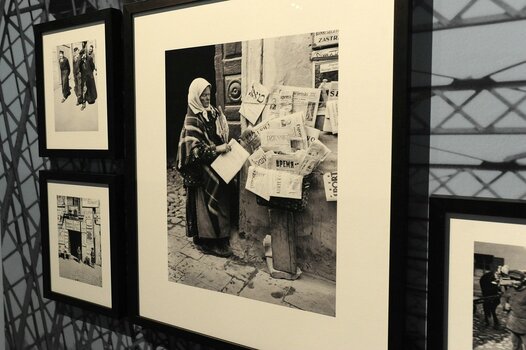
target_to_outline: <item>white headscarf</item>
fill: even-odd
[[[189,87],[188,98],[188,105],[194,114],[202,113],[204,117],[207,121],[209,120],[208,115],[209,110],[210,112],[210,105],[205,108],[202,103],[200,99],[201,95],[207,87],[211,87],[211,84],[206,80],[202,78],[197,78],[192,81]]]
[[[208,121],[209,121],[208,113],[213,111],[211,105],[205,108],[201,102],[200,97],[206,88],[209,87],[211,88],[211,84],[203,78],[197,78],[192,81],[189,87],[188,98],[188,105],[194,114],[202,113],[203,117]],[[216,120],[216,129],[218,134],[224,142],[228,142],[229,129],[227,120],[223,113],[218,113]]]

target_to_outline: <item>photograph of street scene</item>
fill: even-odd
[[[96,199],[62,196],[57,196],[57,205],[58,225],[57,229],[58,237],[58,245],[59,273],[60,277],[66,278],[95,286],[102,287],[102,265],[101,242],[100,205],[100,201]]]
[[[336,239],[338,132],[338,30],[329,31],[173,50],[165,52],[166,92],[168,279],[173,282],[330,316],[335,316],[336,294]]]
[[[96,51],[97,47],[96,40],[89,40],[74,43],[59,45],[54,49],[52,54],[53,60],[53,87],[54,91],[55,131],[98,131],[97,75],[96,56]]]
[[[498,244],[483,242],[474,242],[474,274],[473,285],[474,289],[473,302],[473,350],[505,350],[525,349],[526,343],[526,247],[521,246]]]

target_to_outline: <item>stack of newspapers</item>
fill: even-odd
[[[320,163],[324,161],[330,151],[318,138],[320,131],[306,124],[305,111],[275,117],[264,121],[254,126],[250,131],[246,140],[253,150],[252,154],[248,158],[250,163],[245,188],[268,201],[272,197],[276,197],[298,199],[302,199],[302,189],[303,177],[312,173]]]

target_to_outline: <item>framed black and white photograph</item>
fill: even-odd
[[[81,154],[94,157],[118,156],[122,146],[120,126],[122,78],[118,62],[121,53],[120,42],[120,14],[118,10],[108,9],[85,15],[45,23],[35,26],[38,111],[39,151],[41,156],[64,156]]]
[[[122,309],[122,298],[119,299],[119,294],[123,289],[122,250],[124,246],[122,196],[118,177],[113,175],[97,175],[77,173],[62,173],[41,170],[40,175],[42,239],[44,282],[44,297],[65,302],[94,311],[117,315]]]
[[[364,346],[377,349],[396,348],[402,333],[398,331],[403,298],[398,289],[401,273],[404,216],[405,185],[390,186],[394,178],[405,176],[407,156],[405,150],[407,59],[407,3],[387,0],[379,15],[384,26],[381,31],[364,22],[359,14],[373,9],[368,5],[337,1],[320,17],[320,5],[316,1],[304,0],[292,3],[271,0],[264,3],[233,1],[156,1],[125,5],[126,62],[127,96],[134,97],[126,104],[129,129],[127,136],[128,193],[133,196],[128,206],[132,235],[129,264],[135,272],[130,278],[135,321],[143,325],[204,335],[228,343],[227,347],[280,348],[284,342],[303,349],[326,347],[328,337],[334,350]],[[372,318],[377,326],[373,331],[359,322],[363,317]],[[252,321],[263,324],[267,337],[253,330]],[[363,293],[363,284],[358,281],[377,286],[369,293]],[[362,40],[363,25],[374,40]],[[196,24],[198,18],[212,26]],[[391,232],[400,239],[391,241]],[[398,277],[390,284],[390,274]]]
[[[479,350],[502,349],[522,349],[526,344],[524,323],[526,300],[526,203],[520,201],[446,197],[446,196],[431,197],[430,208],[429,302],[428,349],[452,350],[467,349]]]

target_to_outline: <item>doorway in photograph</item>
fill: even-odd
[[[70,247],[69,251],[70,255],[74,256],[77,260],[81,261],[82,260],[81,251],[81,232],[79,231],[68,230],[69,244]]]
[[[100,215],[100,201],[95,199],[67,196],[57,196],[57,212],[60,217],[57,228],[58,236],[58,245],[59,273],[60,277],[66,278],[95,286],[102,287],[101,231],[101,226],[98,218]]]

